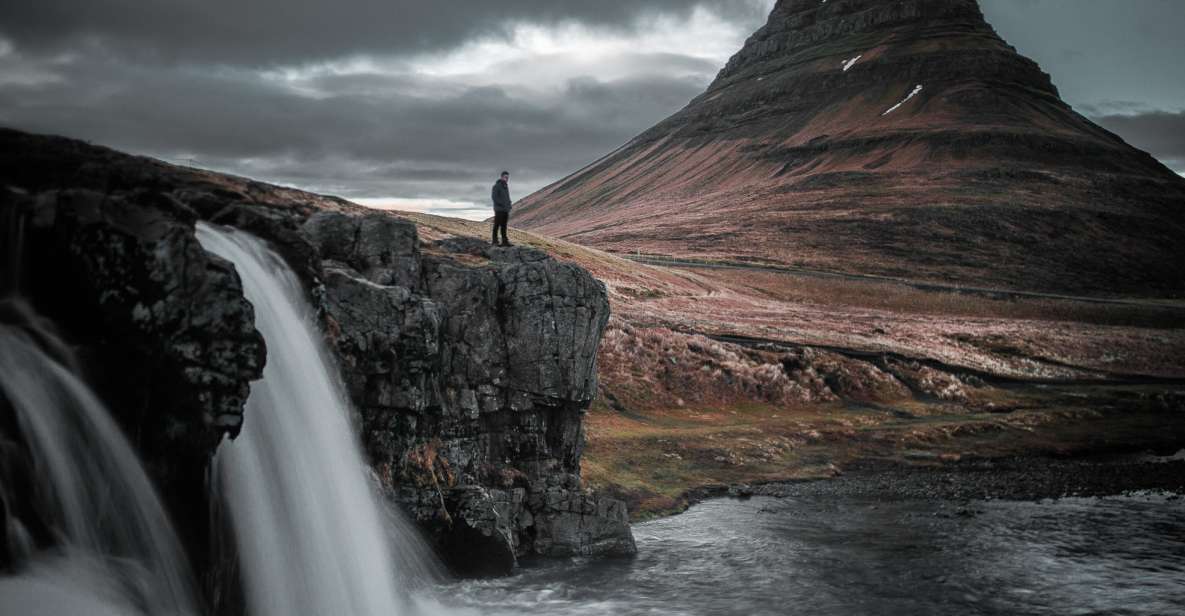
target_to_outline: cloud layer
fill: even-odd
[[[87,139],[119,148],[391,206],[479,216],[493,175],[504,168],[514,171],[514,196],[522,196],[611,150],[680,107],[707,86],[719,67],[763,21],[774,0],[515,0],[424,3],[381,0],[341,0],[333,3],[281,0],[37,1],[0,0],[0,124]],[[1075,6],[1081,32],[1064,16],[1064,4],[1045,0],[984,0],[984,10],[1003,35],[1049,70],[1072,103],[1108,127],[1183,170],[1182,111],[1165,101],[1185,101],[1185,85],[1171,78],[1185,46],[1162,25],[1185,4],[1150,0],[1136,9],[1122,0],[1084,0]],[[1145,78],[1111,77],[1117,65],[1096,59],[1122,59]],[[1154,57],[1143,58],[1120,40],[1136,32]],[[1096,28],[1116,30],[1115,41],[1098,40]]]
[[[1102,126],[1122,136],[1131,144],[1152,154],[1176,171],[1185,175],[1185,112],[1143,111],[1131,114],[1111,114],[1094,116],[1093,119]]]
[[[477,38],[510,38],[515,24],[527,22],[549,26],[575,22],[593,28],[628,29],[653,16],[684,18],[701,7],[745,21],[761,17],[762,4],[738,0],[640,0],[457,0],[429,2],[402,0],[335,0],[331,3],[302,0],[160,0],[145,2],[133,0],[39,0],[32,2],[5,0],[0,6],[0,30],[21,47],[43,51],[72,51],[81,40],[97,40],[139,57],[162,61],[186,61],[252,66],[282,65],[360,54],[404,53],[448,49]]]
[[[137,10],[133,20],[123,2],[100,0],[76,11],[50,0],[27,10],[0,10],[0,123],[35,131],[66,134],[138,152],[356,198],[382,198],[406,203],[483,201],[496,170],[515,170],[515,192],[521,196],[609,151],[677,109],[704,88],[726,58],[762,20],[772,0],[608,2],[458,2],[427,10],[426,3],[346,2],[331,10],[281,10],[289,2],[253,3],[246,14],[223,2],[167,2]]]

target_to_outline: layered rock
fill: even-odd
[[[253,307],[244,299],[239,278],[231,264],[204,251],[193,236],[197,214],[166,193],[136,190],[112,194],[88,188],[68,188],[30,193],[9,186],[1,189],[6,227],[19,227],[22,246],[11,254],[5,270],[21,280],[8,286],[69,334],[71,343],[77,345],[88,376],[123,425],[175,508],[181,530],[192,545],[208,545],[206,472],[209,455],[224,435],[238,435],[250,382],[262,375],[265,351],[262,338],[255,329]]]
[[[976,0],[779,0],[768,21],[728,63],[708,89],[685,108],[597,162],[525,199],[515,214],[519,223],[544,233],[611,250],[778,263],[848,271],[1044,290],[1171,295],[1185,292],[1185,248],[1177,239],[1185,229],[1185,180],[1075,112],[1060,99],[1047,74],[1006,44],[985,21]]]
[[[6,225],[25,247],[6,256],[5,271],[24,271],[22,292],[79,344],[94,381],[156,475],[195,555],[208,546],[205,465],[223,433],[233,436],[252,419],[241,415],[249,384],[262,373],[264,349],[232,265],[202,251],[193,234],[198,219],[235,226],[267,239],[303,279],[340,361],[342,375],[356,407],[364,445],[386,490],[413,514],[461,573],[506,573],[521,557],[558,555],[623,555],[635,550],[623,504],[586,493],[581,484],[582,415],[596,392],[595,356],[609,310],[604,287],[583,270],[529,249],[496,250],[455,238],[423,246],[414,223],[339,200],[197,170],[183,169],[68,140],[0,130],[0,185],[4,186]]]

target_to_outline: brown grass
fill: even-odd
[[[777,355],[720,343],[698,335],[683,334],[663,328],[637,328],[614,317],[607,329],[599,351],[600,379],[602,390],[613,406],[624,409],[664,406],[682,407],[686,404],[738,404],[744,402],[759,402],[777,405],[832,400],[836,399],[817,376],[794,378],[785,370]]]
[[[747,404],[732,406],[690,406],[625,415],[598,402],[587,419],[589,442],[582,462],[584,479],[589,486],[626,499],[636,520],[685,509],[694,490],[705,487],[833,477],[855,460],[885,460],[914,463],[939,463],[971,457],[996,457],[1016,455],[1063,455],[1185,443],[1185,423],[1171,420],[1179,412],[1159,401],[1154,390],[1144,387],[1099,387],[994,393],[997,412],[975,412],[961,405],[915,400],[887,406],[844,405],[837,403],[790,406]]]
[[[989,373],[1026,378],[1097,378],[1111,373],[1185,378],[1185,311],[1179,304],[1150,302],[1134,305],[1100,304],[1071,300],[1031,298],[1008,300],[917,289],[907,284],[752,270],[677,269],[640,264],[600,251],[512,228],[512,240],[585,267],[607,285],[614,314],[632,326],[767,338],[802,344],[838,347],[874,352],[889,351]],[[420,224],[423,237],[429,241],[450,235],[487,236],[488,224],[421,214],[404,215]]]
[[[1025,297],[995,298],[961,292],[921,290],[905,284],[856,279],[795,274],[755,270],[705,270],[697,271],[700,275],[738,289],[745,289],[754,294],[785,302],[834,307],[841,306],[906,314],[1023,320],[1039,320],[1117,326],[1175,329],[1185,328],[1185,305],[1173,302],[1105,303],[1066,299]]]
[[[1121,373],[1185,377],[1185,328],[1178,305],[1114,305],[1055,299],[996,299],[920,290],[906,284],[746,270],[686,270],[642,265],[607,253],[513,229],[511,240],[582,266],[607,285],[614,314],[599,351],[601,393],[587,418],[588,442],[582,465],[587,484],[626,499],[637,519],[679,510],[689,503],[689,491],[706,486],[833,476],[852,460],[870,459],[939,461],[974,456],[1070,452],[1175,439],[1185,441],[1185,425],[1157,405],[1168,386],[1060,389],[996,389],[958,378],[959,367],[1012,377],[1072,379]],[[485,238],[487,224],[411,213],[427,243],[453,234]],[[799,345],[778,351],[742,348],[690,332],[771,338]],[[952,368],[939,370],[923,363],[874,360],[882,352],[938,361]],[[847,349],[846,354],[820,350],[819,345]]]

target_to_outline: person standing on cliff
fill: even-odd
[[[499,245],[498,236],[501,232],[501,246],[507,247],[511,246],[507,236],[509,218],[512,208],[512,202],[510,197],[508,184],[510,176],[509,172],[504,171],[494,185],[492,191],[493,208],[495,213],[493,227],[493,245]]]

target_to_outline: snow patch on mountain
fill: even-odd
[[[914,97],[923,90],[923,85],[920,84],[915,86],[913,90],[901,101],[884,112],[881,116],[886,116],[899,108]]]

